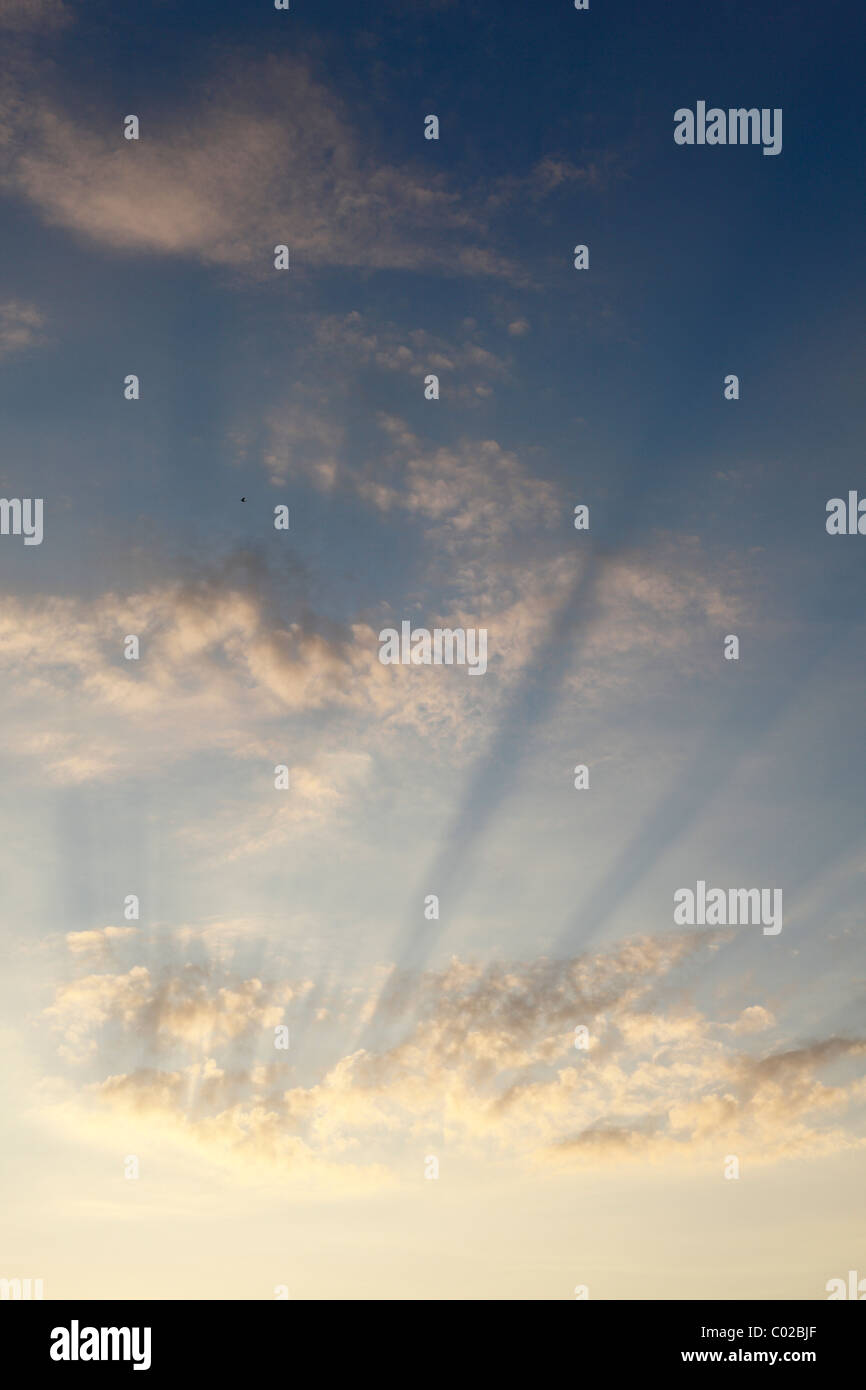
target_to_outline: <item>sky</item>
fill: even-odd
[[[863,893],[864,536],[827,533],[827,501],[866,487],[863,468],[862,13],[851,3],[684,4],[424,2],[257,4],[0,0],[0,396],[2,497],[43,499],[42,543],[0,534],[1,885],[0,1278],[42,1278],[46,1299],[813,1299],[866,1262]],[[674,112],[698,105],[782,110],[783,149],[676,144]],[[380,633],[402,624],[487,632],[487,667],[382,664]],[[783,926],[675,921],[675,892],[781,890]]]

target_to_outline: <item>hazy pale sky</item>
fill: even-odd
[[[863,1261],[864,1031],[863,536],[828,536],[826,501],[863,490],[863,194],[857,8],[847,3],[545,5],[444,0],[322,5],[0,0],[1,496],[43,499],[42,544],[0,534],[2,1009],[0,1277],[43,1278],[46,1298],[365,1298],[574,1299],[812,1298]],[[783,110],[783,149],[676,145],[674,111],[698,105]],[[487,631],[487,669],[381,664],[379,632],[402,623]],[[709,888],[782,890],[783,926],[676,924],[674,892]]]

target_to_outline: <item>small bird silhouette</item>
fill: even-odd
[[[242,497],[240,500],[243,502],[245,502],[245,497]]]

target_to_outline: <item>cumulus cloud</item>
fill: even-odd
[[[0,706],[10,737],[9,758],[39,762],[43,775],[54,784],[83,784],[159,770],[204,751],[246,764],[257,778],[272,778],[274,764],[290,761],[294,793],[282,809],[257,810],[250,844],[271,845],[274,826],[314,825],[349,802],[396,729],[443,741],[443,757],[490,734],[492,719],[543,640],[551,615],[566,601],[581,566],[576,555],[555,549],[514,558],[508,538],[533,530],[547,534],[558,513],[552,488],[528,476],[516,458],[493,442],[445,450],[422,446],[400,421],[386,419],[382,427],[395,446],[378,473],[353,478],[355,488],[380,515],[411,515],[443,541],[428,562],[441,568],[447,595],[422,613],[415,602],[408,610],[416,626],[487,627],[489,668],[484,682],[467,680],[464,667],[383,666],[378,660],[380,629],[397,624],[408,612],[382,607],[375,623],[369,617],[339,626],[281,597],[267,575],[245,576],[231,568],[126,594],[106,593],[94,599],[53,596],[7,597],[0,615],[0,670],[4,677]],[[657,651],[701,654],[694,633],[737,612],[737,604],[686,547],[662,548],[607,561],[598,582],[597,612],[585,624],[586,657],[565,683],[596,702],[631,689],[643,662],[658,670]],[[285,717],[332,721],[329,747],[314,739],[286,754]],[[124,637],[139,636],[140,660],[124,660]],[[404,468],[403,488],[389,471]]]
[[[630,938],[613,949],[558,962],[547,959],[479,964],[455,959],[442,971],[390,976],[363,999],[351,990],[336,1013],[342,1020],[353,997],[355,1015],[369,1016],[375,1004],[381,1044],[344,1050],[307,1080],[294,1082],[273,1051],[270,1032],[313,987],[290,981],[223,980],[217,968],[154,979],[142,965],[121,974],[85,977],[61,987],[48,1015],[65,1037],[61,1049],[100,1064],[95,1036],[112,1021],[111,1073],[87,1085],[88,1101],[115,1115],[141,1114],[219,1162],[229,1153],[282,1172],[313,1163],[400,1169],[402,1147],[442,1130],[451,1151],[486,1156],[501,1164],[579,1166],[636,1159],[699,1162],[733,1150],[755,1163],[863,1145],[863,1139],[846,1118],[850,1105],[866,1094],[862,1063],[866,1039],[832,1037],[792,1047],[762,1007],[748,1003],[734,1019],[712,1017],[671,988],[688,962],[719,949],[723,933]],[[340,1024],[320,1006],[314,1013],[338,1049]],[[737,1036],[772,1032],[772,1042],[743,1049]],[[165,1046],[173,1049],[178,1062],[167,1069],[153,1061]],[[589,1048],[575,1047],[578,1027],[588,1030]],[[123,1071],[116,1067],[125,1054],[141,1060]],[[259,1039],[258,1060],[249,1062],[249,1043]]]
[[[193,583],[169,583],[124,596],[108,593],[94,601],[60,597],[7,599],[0,615],[0,669],[6,674],[4,717],[20,729],[15,741],[16,758],[38,759],[51,782],[73,784],[128,775],[130,770],[162,767],[205,750],[260,765],[269,774],[285,746],[284,717],[325,711],[358,722],[361,736],[374,741],[387,723],[453,733],[475,697],[463,669],[443,667],[424,672],[432,679],[419,685],[410,668],[381,666],[377,630],[361,621],[340,630],[307,614],[291,619],[276,613],[260,588],[206,579]],[[291,814],[309,818],[342,796],[332,774],[340,769],[343,783],[362,774],[369,748],[357,748],[338,765],[329,754],[306,745],[293,762],[294,790]],[[122,655],[126,634],[139,636],[141,659],[127,662]]]
[[[188,752],[198,746],[262,752],[262,746],[250,750],[248,727],[269,713],[316,708],[347,695],[353,670],[353,638],[331,639],[291,621],[281,626],[268,611],[262,596],[249,589],[204,580],[193,584],[168,584],[125,596],[106,594],[94,603],[64,598],[7,601],[0,623],[0,662],[16,679],[16,697],[27,702],[76,690],[82,701],[119,721],[134,719],[143,738],[148,728],[163,738],[170,757],[172,727],[186,729],[179,745]],[[61,780],[87,770],[67,766],[66,752],[74,736],[57,728],[33,733],[29,751],[44,758],[51,772]],[[118,753],[110,733],[102,748],[91,751],[94,768],[110,769]],[[131,632],[140,637],[141,657],[135,662],[123,660],[123,637]],[[196,737],[192,725],[204,717],[210,722]]]
[[[138,1047],[148,1037],[156,1047],[179,1043],[194,1047],[206,1042],[214,1046],[236,1039],[253,1028],[272,1027],[282,1021],[285,1005],[298,990],[285,982],[268,990],[255,977],[212,989],[206,969],[189,965],[181,976],[164,975],[157,980],[147,966],[137,965],[124,973],[90,974],[61,985],[46,1013],[62,1037],[61,1054],[76,1060],[92,1055],[97,1049],[96,1036],[108,1022],[118,1022],[135,1037]]]

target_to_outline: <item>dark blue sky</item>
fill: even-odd
[[[613,545],[633,527],[683,525],[703,537],[809,547],[812,510],[844,486],[862,417],[860,401],[863,191],[859,116],[862,16],[854,5],[772,6],[596,5],[585,14],[563,5],[296,6],[286,15],[258,5],[117,6],[84,6],[74,25],[31,45],[38,62],[25,87],[29,125],[46,96],[96,131],[131,110],[141,114],[145,137],[171,130],[214,84],[214,72],[272,55],[302,56],[340,100],[361,149],[382,162],[440,174],[457,197],[474,203],[500,181],[522,177],[547,156],[597,171],[540,201],[517,196],[494,214],[484,241],[520,266],[531,286],[426,272],[298,265],[291,285],[239,286],[194,259],[112,251],[44,218],[14,195],[7,201],[3,293],[51,303],[53,334],[42,358],[10,361],[4,369],[3,408],[15,449],[31,448],[30,466],[70,492],[63,505],[131,517],[160,510],[162,543],[179,545],[200,518],[219,533],[235,491],[256,491],[255,472],[235,477],[225,439],[239,413],[264,413],[302,368],[308,312],[363,313],[447,335],[461,317],[475,317],[492,346],[497,307],[532,319],[533,335],[518,342],[512,383],[476,411],[474,423],[517,448],[542,450],[544,475],[597,494],[609,510],[598,515]],[[783,108],[784,149],[774,160],[751,148],[686,149],[673,145],[673,110],[697,100]],[[120,361],[147,383],[133,438],[112,377]],[[751,472],[749,507],[731,503],[713,476],[735,462]],[[352,424],[356,440],[372,410],[401,404],[400,386],[369,388]],[[577,240],[591,245],[592,273],[576,277],[569,250]],[[718,385],[729,370],[741,375],[742,399],[731,411]],[[443,123],[439,143],[420,141],[422,117],[433,110]],[[34,412],[56,440],[55,420],[64,420],[62,451],[33,433]],[[431,433],[447,440],[456,424],[453,413],[441,411]],[[286,81],[285,110],[303,124]]]

